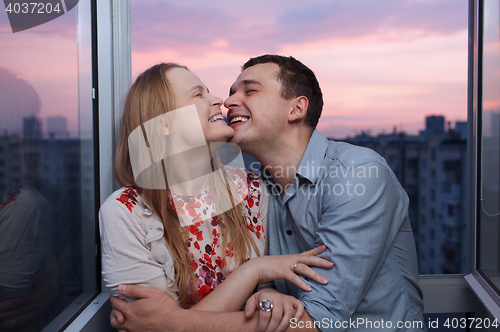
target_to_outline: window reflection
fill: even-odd
[[[43,316],[56,299],[60,288],[60,270],[58,261],[51,248],[53,232],[51,207],[44,194],[41,167],[41,127],[38,116],[41,105],[40,97],[33,87],[25,80],[17,77],[4,68],[0,67],[0,99],[2,103],[1,116],[5,130],[0,137],[2,174],[0,185],[0,247],[0,303],[6,305],[9,312],[9,306],[14,309],[14,299],[20,301],[22,309],[13,310],[16,317],[17,311],[29,327],[30,323]],[[6,323],[5,329],[9,328],[9,324],[18,328],[26,326],[22,320]],[[32,311],[28,316],[21,315],[21,311]]]
[[[35,28],[12,34],[5,12],[0,13],[0,119],[0,331],[40,331],[48,325],[84,292],[96,292],[96,283],[84,284],[84,280],[96,280],[95,270],[94,207],[94,177],[92,123],[90,64],[84,59],[90,58],[90,48],[83,50],[81,46],[82,35],[90,34],[90,23],[82,25],[82,14],[77,8],[59,18]],[[84,12],[90,17],[90,8],[82,7]],[[85,246],[92,248],[90,253],[81,249]],[[88,94],[80,95],[85,88]],[[62,322],[70,318],[70,313]]]

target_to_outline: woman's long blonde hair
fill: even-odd
[[[125,100],[120,140],[116,151],[114,172],[116,180],[122,187],[130,187],[141,190],[143,198],[164,226],[164,238],[173,257],[176,274],[175,279],[179,292],[179,302],[182,308],[188,308],[198,301],[197,286],[192,265],[192,257],[189,252],[187,244],[188,234],[187,227],[181,228],[176,212],[173,206],[169,188],[166,182],[166,189],[153,189],[141,188],[137,185],[133,173],[129,153],[128,138],[132,131],[149,120],[177,108],[173,92],[165,74],[172,68],[188,68],[172,63],[162,63],[149,68],[138,77],[130,89]],[[242,204],[235,205],[233,201],[234,208],[218,216],[222,235],[222,246],[232,248],[236,266],[241,265],[250,254],[253,248],[258,255],[259,253],[255,243],[248,230],[243,211]],[[220,180],[215,189],[216,191],[231,190],[231,186]],[[219,160],[214,160],[215,164]],[[216,195],[220,197],[224,195]]]

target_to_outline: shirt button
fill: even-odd
[[[292,230],[288,230],[286,231],[287,235],[290,235],[288,236],[292,235]]]

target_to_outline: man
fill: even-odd
[[[230,95],[224,105],[229,109],[228,120],[235,133],[230,142],[238,144],[243,151],[255,157],[262,165],[262,175],[271,193],[268,215],[268,235],[271,255],[301,253],[323,244],[329,248],[319,256],[335,262],[333,269],[320,271],[329,281],[325,286],[311,281],[312,291],[306,292],[283,280],[274,281],[279,292],[295,296],[304,303],[306,313],[300,322],[292,320],[289,329],[297,331],[308,328],[315,330],[393,330],[424,331],[422,294],[419,287],[415,247],[408,216],[408,198],[384,159],[371,150],[343,143],[328,141],[315,128],[321,114],[323,103],[320,87],[312,71],[294,58],[271,55],[265,55],[248,60],[230,91]],[[265,299],[256,294],[255,303]],[[121,302],[117,309],[123,308]]]

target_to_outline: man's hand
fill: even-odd
[[[0,331],[25,331],[41,317],[56,298],[59,292],[60,284],[60,271],[59,266],[55,257],[52,254],[48,272],[36,272],[32,277],[32,292],[24,296],[7,300],[0,302]]]
[[[118,290],[121,294],[131,298],[137,298],[138,300],[134,302],[127,302],[111,295],[110,298],[113,308],[110,318],[111,326],[121,331],[137,332],[149,331],[153,332],[166,331],[178,331],[176,323],[180,321],[184,310],[179,307],[174,299],[167,293],[158,289],[134,285],[119,285]]]

